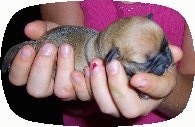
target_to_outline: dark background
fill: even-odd
[[[47,98],[41,99],[36,99],[30,96],[26,91],[26,86],[18,87],[15,86],[10,83],[8,79],[8,73],[4,74],[2,74],[2,83],[5,95],[8,103],[12,111],[19,116],[27,120],[34,121],[32,122],[37,122],[53,124],[58,124],[56,125],[62,124],[62,112],[59,101],[55,96],[51,96]],[[24,41],[29,40],[24,34],[24,28],[26,24],[30,22],[35,20],[40,19],[40,17],[39,6],[31,6],[33,7],[28,7],[23,9],[18,12],[15,13],[8,24],[5,32],[2,44],[2,55],[1,62],[9,48],[16,44]]]

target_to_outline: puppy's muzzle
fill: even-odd
[[[131,77],[136,73],[140,71],[141,72],[147,72],[152,73],[156,75],[162,75],[173,62],[173,58],[170,50],[168,46],[168,45],[164,46],[163,47],[159,52],[156,56],[157,57],[151,58],[153,59],[148,59],[146,63],[131,63],[130,62],[131,66],[135,66],[132,68],[124,67],[125,70],[128,76]],[[105,59],[105,63],[109,63],[110,61],[114,59],[118,59],[120,56],[120,52],[118,48],[116,47],[115,47],[110,50],[110,52],[106,55]]]
[[[163,49],[165,50],[161,50],[159,53],[153,60],[149,61],[150,63],[148,69],[147,67],[147,72],[152,73],[158,75],[162,75],[173,62],[173,58],[170,50],[168,47],[168,46]]]
[[[129,79],[130,78],[136,73],[139,72],[147,72],[152,73],[156,75],[161,75],[165,73],[165,72],[168,68],[173,62],[173,58],[170,50],[168,46],[169,45],[163,45],[162,47],[161,45],[161,50],[159,52],[156,56],[157,57],[151,58],[153,59],[148,59],[147,62],[143,63],[131,63],[130,62],[131,66],[127,67],[124,66],[125,71]],[[114,59],[118,59],[120,56],[120,52],[118,48],[117,47],[113,47],[106,56],[104,60],[105,63],[109,63],[110,61]],[[151,97],[147,95],[139,91],[138,90],[139,97],[142,99],[148,99]],[[133,68],[130,67],[134,66],[133,67]]]

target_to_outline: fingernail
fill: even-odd
[[[65,57],[69,57],[71,53],[71,49],[69,45],[62,45],[61,50],[60,51],[62,56]]]
[[[49,44],[46,44],[42,47],[41,52],[42,50],[42,55],[49,56],[51,56],[54,52],[54,46],[52,44],[48,43]]]
[[[92,66],[92,70],[93,70],[98,66],[97,63],[93,63]]]
[[[101,60],[97,58],[93,60],[90,62],[90,76],[93,75],[99,74],[102,69],[103,65],[103,64],[102,60]]]
[[[26,48],[22,48],[20,53],[21,55],[22,56],[26,58],[29,58],[32,54],[30,50]]]
[[[98,74],[100,69],[98,68],[100,68],[98,63],[94,62],[95,63],[92,63],[90,67],[92,75],[94,75]]]
[[[148,82],[148,80],[147,79],[143,79],[141,80],[136,82],[135,85],[136,88],[144,88]]]
[[[119,65],[117,61],[113,60],[107,65],[107,72],[113,75],[117,74],[119,69]]]
[[[72,79],[75,84],[80,84],[82,80],[79,76],[72,76]]]

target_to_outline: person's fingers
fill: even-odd
[[[91,98],[86,84],[84,75],[80,72],[78,71],[73,71],[71,75],[73,86],[76,93],[78,99],[82,101],[87,101],[91,99],[89,98]]]
[[[32,65],[30,73],[27,84],[27,92],[31,95],[35,97],[40,98],[48,96],[52,94],[53,94],[53,89],[54,81],[55,80],[51,79],[54,63],[56,58],[57,50],[55,46],[49,43],[47,43],[42,47],[35,58],[33,65]]]
[[[35,56],[35,50],[33,49],[34,48],[28,45],[25,45],[18,53],[14,59],[11,65],[10,71],[9,74],[9,78],[10,82],[17,86],[25,85],[27,82],[28,77],[31,67],[32,64]]]
[[[57,71],[55,81],[54,92],[56,96],[63,99],[64,100],[71,100],[76,98],[75,92],[71,81],[71,74],[74,69],[74,53],[71,45],[65,43],[61,45],[58,51],[57,66]]]
[[[49,30],[53,29],[57,27],[61,25],[55,23],[55,22],[48,21],[44,21],[46,26],[46,31],[51,31]]]
[[[57,24],[52,22],[46,21],[37,20],[32,22],[31,22],[26,25],[24,31],[27,37],[32,38],[30,39],[36,40],[40,38],[48,31],[60,25]]]
[[[90,79],[90,70],[89,66],[88,66],[84,68],[85,80],[87,87],[89,93],[91,97],[93,97],[91,88]]]
[[[169,45],[169,47],[172,53],[173,57],[174,63],[176,63],[182,58],[183,54],[182,50],[180,50],[182,49],[178,47],[173,45]]]
[[[93,95],[99,107],[102,112],[108,114],[118,117],[120,116],[119,112],[113,101],[112,96],[111,98],[110,92],[108,88],[106,72],[105,71],[105,66],[104,68],[103,63],[100,59],[96,58],[97,59],[93,59],[90,63],[90,74],[91,86],[93,94]]]
[[[146,94],[151,96],[155,98],[162,98],[168,95],[175,86],[176,84],[176,70],[175,66],[171,66],[165,73],[165,74],[161,76],[157,76],[153,74],[145,73],[140,73],[133,76],[131,80],[131,84],[132,86]]]
[[[159,76],[147,73],[142,73],[136,74],[132,77],[131,81],[131,85],[137,89],[155,98],[162,98],[169,94],[170,91],[175,87],[176,83],[176,70],[175,65],[173,65],[168,68],[168,70],[163,74],[165,75]],[[176,63],[181,59],[182,55],[182,50],[178,47],[173,45],[169,45],[169,47],[173,55],[174,63]]]
[[[165,98],[160,99],[156,99],[150,98],[147,99],[139,98],[141,100],[141,104],[143,109],[141,109],[143,112],[142,116],[146,115],[152,111],[156,109],[163,100]]]
[[[128,118],[134,118],[145,113],[142,109],[141,101],[136,91],[129,85],[129,81],[127,76],[122,66],[119,61],[115,60],[112,60],[106,67],[108,78],[109,89],[113,98],[114,101],[117,106],[117,107],[122,115]]]

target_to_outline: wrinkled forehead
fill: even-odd
[[[164,35],[160,27],[154,26],[140,27],[139,24],[137,28],[135,28],[127,29],[121,36],[120,38],[117,38],[117,42],[119,47],[123,53],[121,54],[125,57],[132,57],[126,59],[137,60],[137,62],[144,62],[147,56],[152,57],[156,55],[159,51],[161,47],[163,38],[164,38]],[[120,44],[121,43],[123,44]]]

